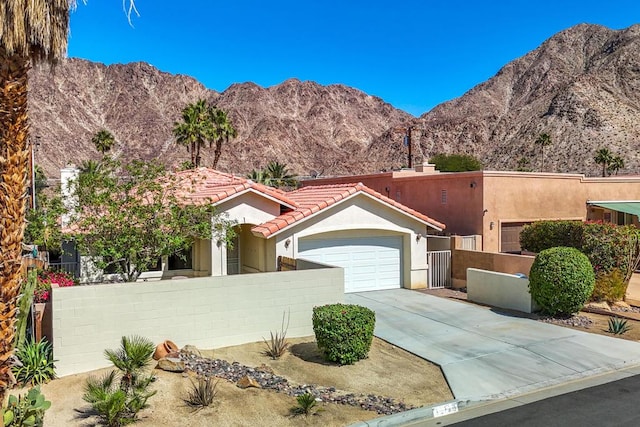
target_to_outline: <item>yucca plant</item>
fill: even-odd
[[[21,384],[37,385],[48,382],[55,377],[55,369],[52,346],[45,338],[37,342],[27,341],[16,350],[15,355],[21,362],[19,366],[14,366],[12,369],[17,381]]]
[[[296,400],[297,402],[297,406],[291,409],[292,415],[302,415],[306,416],[315,414],[321,409],[318,408],[316,398],[312,394],[307,392],[301,395],[297,396]]]
[[[191,379],[191,387],[184,401],[190,406],[197,409],[201,409],[212,404],[216,396],[217,392],[218,380],[216,380],[212,377],[208,376],[199,376],[196,383]]]
[[[607,332],[611,333],[615,335],[622,335],[630,330],[632,326],[628,325],[627,320],[616,317],[610,317],[608,323],[608,328]]]
[[[281,357],[286,351],[290,344],[287,341],[286,336],[288,329],[290,317],[290,313],[287,319],[287,323],[286,328],[284,323],[285,317],[284,312],[283,315],[281,329],[279,332],[270,332],[270,342],[263,338],[266,347],[262,354],[270,357],[275,360]]]

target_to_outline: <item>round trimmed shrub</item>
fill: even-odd
[[[314,307],[312,321],[317,344],[325,359],[343,365],[352,364],[367,357],[372,342],[375,323],[375,314],[372,310],[358,305],[340,304],[332,304],[318,307]]]
[[[530,271],[529,280],[529,287],[531,295],[544,311],[552,315],[561,314],[571,314],[579,311],[593,292],[595,281],[595,277],[592,265],[586,255],[574,248],[564,247],[556,247],[541,251],[536,257]]]

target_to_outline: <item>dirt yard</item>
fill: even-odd
[[[321,358],[313,337],[290,339],[290,351],[279,360],[273,360],[261,354],[265,343],[254,343],[202,352],[206,356],[255,367],[265,364],[276,374],[285,377],[290,383],[326,386],[357,394],[373,394],[395,399],[417,407],[450,400],[452,396],[439,367],[389,344],[375,338],[368,358],[350,366],[339,366],[327,363]],[[159,392],[149,400],[150,408],[142,412],[138,426],[293,426],[342,426],[379,417],[377,413],[350,406],[324,402],[318,415],[292,417],[289,410],[296,405],[295,398],[282,393],[254,388],[241,389],[227,380],[219,380],[217,397],[213,406],[195,412],[182,401],[191,384],[189,375],[155,370],[157,379],[153,387]],[[41,387],[47,399],[52,401],[52,407],[46,413],[45,426],[98,426],[96,417],[87,417],[88,407],[81,397],[87,376],[105,373],[109,369],[57,379]]]

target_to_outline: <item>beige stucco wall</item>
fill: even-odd
[[[152,282],[54,288],[51,302],[53,347],[57,375],[63,376],[109,366],[103,354],[104,350],[117,348],[122,336],[135,334],[144,336],[158,343],[168,338],[181,347],[187,344],[208,349],[259,341],[281,327],[283,313],[291,313],[287,337],[312,336],[312,310],[314,306],[342,302],[344,297],[344,281],[343,270],[337,267],[311,270],[175,280]]]
[[[528,276],[532,265],[535,258],[533,256],[483,252],[458,249],[452,250],[452,279],[453,287],[459,288],[467,286],[467,271],[471,268],[510,274],[522,273]]]
[[[427,262],[426,258],[427,238],[416,239],[417,234],[426,235],[427,226],[403,213],[384,205],[364,194],[359,194],[334,206],[331,210],[322,211],[279,234],[268,240],[275,241],[275,255],[298,258],[299,239],[312,236],[333,237],[356,237],[398,235],[403,237],[403,286],[407,288],[423,288],[427,286]]]
[[[640,200],[640,177],[629,177],[587,178],[579,174],[534,173],[490,171],[415,175],[404,177],[390,173],[314,180],[307,181],[303,185],[316,185],[358,181],[445,224],[447,233],[463,235],[478,234],[483,236],[483,251],[500,252],[501,225],[512,222],[528,222],[545,219],[587,219],[588,210],[586,204],[587,200]],[[446,204],[442,199],[442,190],[447,192]]]
[[[525,278],[520,278],[510,274],[496,272],[470,268],[467,271],[467,298],[471,301],[491,306],[529,313],[540,310],[539,308],[529,293],[529,280]]]

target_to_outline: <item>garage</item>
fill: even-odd
[[[400,288],[402,283],[402,236],[374,236],[370,237],[330,238],[307,238],[299,240],[298,257],[321,263],[342,267],[345,272],[345,292],[356,292]]]

